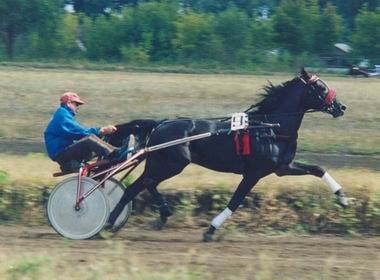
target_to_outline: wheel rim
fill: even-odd
[[[87,239],[96,235],[104,226],[109,216],[110,211],[108,200],[101,189],[96,190],[82,201],[79,210],[75,209],[78,176],[74,177],[68,178],[57,185],[49,196],[47,212],[49,220],[52,226],[58,233],[67,238],[72,239]],[[85,193],[96,185],[96,181],[85,176],[82,181],[83,191],[82,193]]]

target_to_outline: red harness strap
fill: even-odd
[[[243,135],[243,155],[246,156],[250,155],[250,136],[249,131],[245,131]]]
[[[328,89],[328,93],[325,98],[324,101],[325,105],[331,106],[335,97],[336,97],[336,91],[337,90],[328,88],[326,84],[322,81],[326,86]],[[299,78],[306,84],[312,84],[320,80],[320,78],[316,75],[312,75],[307,83],[303,78]]]
[[[328,92],[327,96],[326,96],[324,101],[326,105],[327,105],[331,106],[335,97],[336,97],[336,90],[334,89],[329,89]]]
[[[245,130],[241,135],[239,131],[237,131],[236,130],[234,139],[235,145],[236,154],[240,156],[241,155],[246,156],[250,155],[251,151],[250,146],[250,135],[248,130]]]

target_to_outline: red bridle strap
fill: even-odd
[[[336,91],[335,89],[331,89],[327,87],[327,84],[326,86],[328,89],[328,93],[325,98],[324,101],[325,105],[331,106],[335,97],[336,97]],[[321,79],[316,75],[312,75],[308,81],[307,82],[302,78],[300,76],[301,81],[308,85],[312,84],[316,82]]]
[[[329,89],[327,94],[324,100],[324,103],[329,106],[331,106],[335,97],[336,97],[336,90],[334,89]]]

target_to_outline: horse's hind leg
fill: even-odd
[[[190,153],[188,148],[188,144],[183,144],[185,145],[176,146],[172,148],[162,150],[153,155],[147,163],[146,168],[147,172],[149,173],[148,177],[155,178],[155,181],[146,188],[150,193],[152,195],[153,203],[157,205],[159,209],[160,215],[160,219],[156,225],[156,226],[160,228],[167,222],[167,218],[172,215],[172,210],[167,202],[158,191],[157,187],[159,183],[176,175],[182,172],[185,167],[190,163]],[[162,159],[166,159],[163,162]]]
[[[324,170],[320,167],[315,165],[310,165],[297,162],[294,161],[289,164],[280,166],[280,167],[276,172],[277,176],[296,175],[294,176],[305,175],[313,175],[320,178],[329,186],[331,190],[336,196],[338,202],[341,206],[346,207],[348,206],[348,200],[344,193],[342,188],[339,183],[338,183]]]
[[[147,160],[144,172],[139,178],[126,189],[122,197],[110,215],[107,225],[108,228],[112,226],[126,205],[139,193],[146,188],[157,198],[161,197],[156,188],[161,182],[182,172],[182,171],[190,162],[189,158],[183,155],[187,153],[180,153],[186,150],[182,147],[176,147],[177,152],[168,149],[166,153],[170,152],[169,157],[163,157],[167,154],[161,154],[157,152],[156,155],[151,157]],[[167,219],[169,213],[167,212],[168,208],[163,207],[162,214],[165,214]],[[160,160],[164,158],[168,159],[164,163]]]
[[[128,187],[125,190],[123,195],[120,200],[111,213],[106,225],[105,228],[112,228],[113,225],[120,214],[124,209],[127,204],[139,193],[144,189],[144,182],[145,178],[143,173],[139,178]]]
[[[167,203],[162,196],[157,190],[157,185],[161,182],[159,179],[150,177],[150,176],[144,174],[131,185],[127,187],[122,197],[112,213],[111,214],[108,223],[112,225],[123,210],[125,206],[145,188],[151,193],[154,204],[158,205],[160,212],[160,219],[163,225],[166,223],[168,217],[172,214],[169,208]]]
[[[155,206],[156,204],[158,208],[160,213],[160,225],[156,225],[160,228],[167,222],[167,218],[171,216],[173,213],[169,206],[168,202],[165,200],[163,196],[159,193],[157,189],[157,185],[151,185],[147,188],[150,193],[152,197],[152,201]]]
[[[112,229],[113,225],[120,214],[128,203],[142,191],[146,188],[150,191],[156,201],[160,203],[160,221],[156,225],[156,227],[161,228],[163,227],[171,213],[167,212],[170,210],[167,204],[163,199],[160,193],[156,189],[157,185],[161,182],[159,179],[148,176],[150,175],[142,174],[136,181],[126,188],[123,195],[118,203],[114,209],[111,213],[109,219],[106,224],[105,229]]]

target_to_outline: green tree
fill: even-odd
[[[353,33],[352,38],[353,46],[357,55],[360,55],[371,60],[373,64],[374,63],[379,63],[380,61],[380,7],[373,12],[369,11],[367,7],[364,7],[356,18],[355,23],[356,27]]]
[[[320,55],[327,55],[331,54],[334,48],[334,43],[338,42],[341,37],[343,32],[342,23],[342,19],[336,12],[335,6],[328,4],[323,10],[323,12],[319,18],[317,27],[315,32],[313,48],[314,52]]]
[[[324,5],[328,5],[329,2],[337,7],[339,13],[343,16],[345,24],[351,30],[355,29],[354,28],[354,24],[355,18],[363,7],[365,5],[367,6],[370,11],[372,11],[376,10],[376,8],[380,6],[380,0],[322,0],[321,3],[324,7]]]
[[[135,6],[136,6],[142,1],[138,0],[113,0],[114,4],[113,4],[115,8],[120,8],[126,5]]]
[[[247,15],[241,11],[234,7],[217,14],[215,18],[215,33],[218,38],[222,44],[223,50],[223,56],[222,58],[223,62],[230,64],[240,64],[245,63],[249,60],[250,56],[250,38],[251,34],[250,29],[250,21]]]
[[[198,12],[214,13],[218,13],[227,9],[234,1],[228,0],[183,0],[182,2],[184,6]]]
[[[187,61],[193,60],[198,61],[203,60],[208,61],[215,60],[220,57],[221,43],[217,39],[214,33],[213,24],[214,26],[214,17],[211,15],[202,14],[193,12],[189,12],[189,13],[180,18],[176,23],[176,37],[174,41],[176,51],[179,59]]]
[[[80,31],[79,18],[76,14],[66,13],[63,18],[58,30],[59,40],[59,45],[58,47],[61,54],[69,55],[73,55],[78,53],[80,49],[78,45],[80,42],[78,41],[80,37]]]
[[[41,57],[63,57],[74,54],[80,50],[76,41],[79,36],[79,27],[78,16],[71,13],[65,12],[53,18],[38,29],[29,32],[24,36],[22,36],[23,40],[17,43],[15,49],[18,54],[34,58]],[[23,47],[28,44],[28,49]]]
[[[252,50],[252,62],[256,64],[264,63],[268,54],[268,51],[277,47],[274,43],[274,37],[273,24],[271,20],[267,20],[263,21],[251,21],[251,43],[250,43]]]
[[[91,59],[113,59],[121,57],[120,50],[121,45],[120,18],[112,15],[108,17],[103,15],[104,16],[99,16],[93,20],[87,17],[83,17],[83,34],[82,38],[85,45],[87,49],[87,56]]]
[[[279,0],[182,0],[181,2],[184,7],[190,8],[194,10],[199,12],[214,13],[218,13],[226,10],[232,7],[236,7],[245,12],[248,16],[253,17],[254,13],[257,8],[265,6],[271,9],[281,1]]]
[[[313,37],[315,34],[317,26],[319,14],[319,7],[316,0],[307,1],[301,0],[285,0],[276,8],[276,12],[273,18],[273,25],[275,33],[275,40],[282,48],[287,50],[294,54],[297,54],[310,51],[314,42]]]
[[[251,21],[251,43],[254,52],[259,52],[261,51],[270,49],[274,47],[274,39],[273,22],[270,20],[266,20],[264,21]]]
[[[74,4],[73,5],[75,12],[79,13],[83,13],[90,17],[94,18],[99,15],[103,15],[106,14],[107,8],[112,8],[113,1],[111,0],[73,0],[68,3]]]
[[[14,46],[17,38],[24,34],[27,34],[28,32],[41,30],[46,27],[48,29],[53,27],[50,25],[63,11],[62,7],[64,2],[60,0],[0,0],[0,30],[1,38],[5,47],[6,53],[9,59],[12,59],[14,54]]]
[[[26,33],[24,36],[20,36],[20,40],[17,41],[15,45],[15,52],[20,56],[25,56],[33,58],[44,57],[54,57],[61,54],[59,52],[60,38],[58,29],[62,20],[57,18],[56,20],[52,21],[45,25],[38,28],[38,30],[34,30]],[[24,48],[27,44],[28,48]]]
[[[178,7],[177,5],[165,2],[160,3],[156,2],[147,2],[133,8],[129,7],[123,10],[122,23],[122,27],[123,33],[122,37],[123,45],[128,48],[138,48],[147,54],[152,61],[164,60],[170,57],[173,52],[173,48],[172,44],[175,37],[175,23],[178,17]]]

